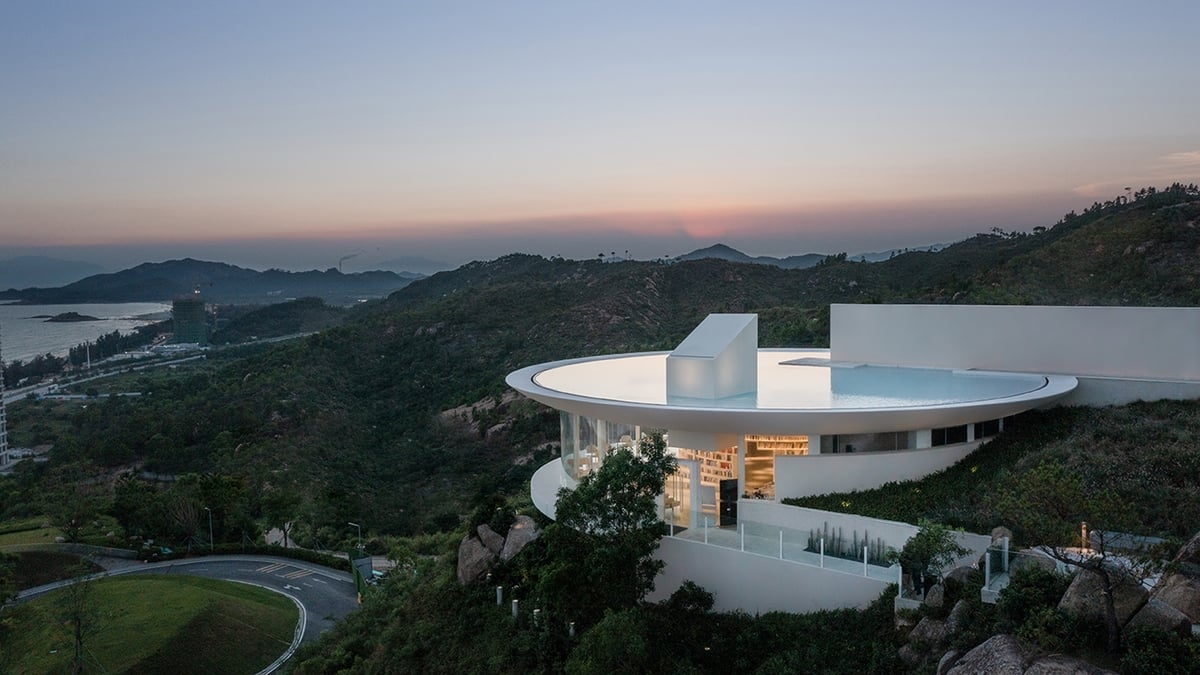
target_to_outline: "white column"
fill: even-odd
[[[932,447],[932,429],[922,429],[916,431],[916,440],[915,447],[916,449]]]

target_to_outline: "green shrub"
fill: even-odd
[[[1001,591],[996,605],[997,615],[997,629],[1002,632],[1010,632],[1025,623],[1032,614],[1043,609],[1056,607],[1070,583],[1070,578],[1036,565],[1028,565],[1014,570],[1008,586]]]
[[[1125,653],[1120,662],[1121,672],[1127,675],[1158,675],[1164,673],[1189,673],[1194,675],[1200,672],[1200,643],[1195,639],[1187,639],[1162,630],[1147,626],[1138,626],[1129,630],[1126,638]]]
[[[1066,640],[1066,623],[1070,621],[1066,615],[1050,607],[1040,607],[1033,610],[1022,624],[1017,628],[1016,635],[1018,639],[1024,646],[1046,652],[1063,652],[1070,646]]]
[[[504,495],[499,493],[494,493],[481,501],[472,513],[468,523],[468,534],[474,534],[479,526],[486,524],[495,532],[503,537],[507,535],[508,531],[515,520],[516,513]]]

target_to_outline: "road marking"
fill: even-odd
[[[313,577],[313,578],[309,580],[316,582],[323,584],[325,584],[329,583],[317,577]]]
[[[297,579],[308,576],[313,574],[312,570],[299,569],[299,570],[285,574],[285,578],[292,579]]]
[[[269,573],[274,572],[282,568],[287,567],[287,565],[283,563],[275,563],[258,568],[256,571],[260,572]]]

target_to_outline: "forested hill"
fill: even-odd
[[[291,485],[310,504],[298,530],[343,532],[346,521],[361,522],[372,530],[405,533],[453,526],[479,494],[497,489],[521,491],[540,458],[530,455],[535,447],[557,436],[557,417],[536,405],[500,403],[504,374],[518,367],[547,360],[609,352],[672,348],[709,312],[758,312],[763,346],[827,345],[830,302],[1022,302],[1199,305],[1200,195],[1194,187],[1144,194],[1132,203],[1104,203],[1033,234],[983,233],[936,253],[907,253],[879,263],[849,262],[835,255],[806,270],[712,260],[675,263],[574,261],[515,254],[414,282],[380,302],[351,313],[345,325],[190,378],[138,399],[111,398],[82,412],[74,427],[79,433],[60,445],[59,460],[84,457],[112,467],[139,464],[156,471],[204,470],[237,475],[254,484]],[[439,422],[442,410],[488,400],[467,428]]]
[[[228,304],[264,304],[300,297],[320,297],[331,304],[346,305],[363,298],[379,298],[405,286],[420,275],[379,271],[345,274],[336,270],[295,272],[273,269],[262,272],[222,263],[184,259],[155,263],[145,263],[117,273],[93,275],[59,288],[30,288],[0,292],[0,299],[18,301],[24,304],[54,304],[169,301],[175,296],[199,289],[207,301]]]

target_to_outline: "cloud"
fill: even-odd
[[[1187,167],[1196,166],[1200,167],[1200,150],[1192,150],[1194,151],[1178,152],[1172,153],[1162,157],[1159,159],[1166,165],[1174,167]]]
[[[1132,171],[1124,176],[1080,185],[1073,188],[1073,193],[1090,198],[1107,199],[1124,194],[1126,186],[1136,189],[1149,186],[1162,187],[1171,182],[1187,182],[1200,177],[1200,150],[1174,152],[1153,158],[1138,166],[1131,167]]]

